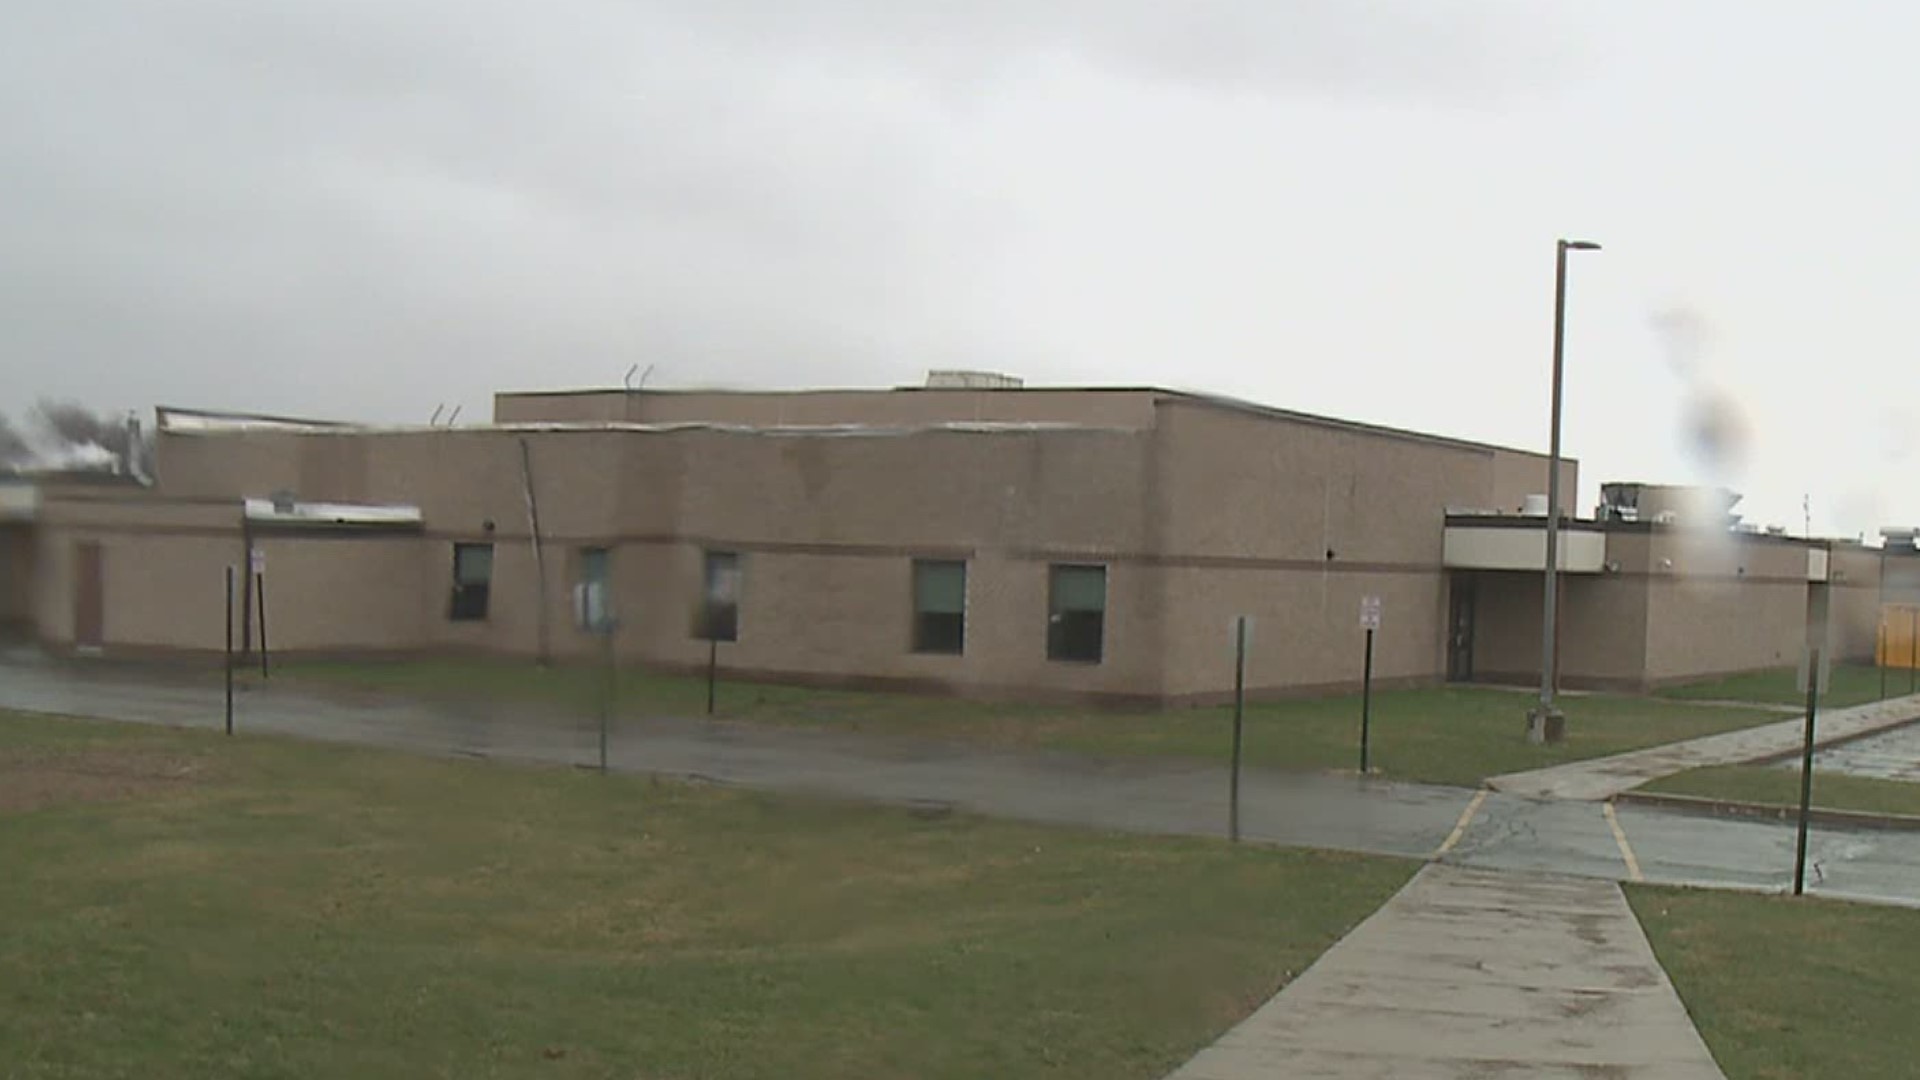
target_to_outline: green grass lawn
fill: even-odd
[[[1796,688],[1797,671],[1792,667],[1760,672],[1746,673],[1708,681],[1667,688],[1659,691],[1661,696],[1682,700],[1755,702],[1781,704],[1804,704],[1806,694]],[[1880,669],[1871,665],[1835,664],[1831,670],[1829,691],[1822,699],[1823,707],[1841,708],[1876,701],[1882,698]],[[1885,673],[1886,697],[1901,696],[1908,692],[1909,674],[1906,670],[1888,669]]]
[[[1729,1080],[1901,1080],[1913,1076],[1920,1054],[1920,1025],[1914,1024],[1913,1003],[1920,998],[1920,911],[1829,901],[1629,885],[1629,900],[1694,1020]]]
[[[1798,770],[1756,765],[1737,765],[1697,769],[1657,780],[1645,786],[1643,790],[1766,805],[1798,807],[1800,799],[1800,775]],[[1811,804],[1822,808],[1893,814],[1920,815],[1920,784],[1821,772],[1816,765]]]
[[[1257,1005],[1402,885],[1414,866],[1395,860],[1026,826],[575,772],[429,759],[363,749],[0,714],[0,1071],[10,1078],[203,1077],[1157,1077]]]
[[[1528,695],[1491,688],[1448,687],[1375,694],[1372,730],[1372,766],[1387,777],[1473,786],[1488,776],[1625,751],[1778,720],[1777,714],[1613,694],[1564,697],[1569,737],[1557,746],[1530,747],[1524,739]],[[1000,746],[1063,749],[1099,755],[1151,755],[1223,760],[1230,754],[1231,710],[1216,708],[1147,712],[997,703],[757,684],[721,684],[718,715],[729,720],[957,740]],[[517,701],[575,716],[595,716],[607,675],[594,669],[447,661],[382,664],[299,664],[282,670],[275,681],[454,700]],[[1361,706],[1358,694],[1252,704],[1247,711],[1244,751],[1249,764],[1304,770],[1357,769]],[[621,715],[703,715],[706,684],[697,678],[658,675],[629,668],[620,673]]]

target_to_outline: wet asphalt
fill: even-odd
[[[959,744],[685,719],[621,720],[609,737],[608,763],[614,771],[657,774],[730,785],[1143,833],[1225,836],[1228,826],[1228,773],[1220,764],[1156,759],[1101,759],[1041,751],[1000,751]],[[1340,776],[1249,769],[1242,775],[1241,835],[1247,841],[1393,855],[1482,868],[1778,891],[1791,883],[1795,830],[1786,822],[1708,816],[1648,806],[1535,799],[1493,792]],[[237,731],[394,748],[413,752],[590,767],[598,763],[598,718],[537,717],[504,705],[452,706],[359,695],[318,696],[267,686],[236,695]],[[0,658],[0,708],[183,727],[220,728],[224,718],[220,685],[8,657]],[[1810,890],[1827,895],[1920,906],[1920,832],[1847,828],[1816,825],[1810,840]],[[1920,757],[1920,733],[1900,733],[1913,753]]]

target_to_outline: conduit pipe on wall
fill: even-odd
[[[543,666],[550,661],[549,613],[547,599],[547,581],[534,481],[532,471],[529,441],[523,437],[518,440],[521,453],[523,485],[529,523],[532,552],[536,571],[538,654],[539,661]]]

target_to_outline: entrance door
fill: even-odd
[[[84,541],[75,544],[74,579],[74,641],[77,649],[100,649],[104,642],[104,585],[102,552],[99,542]]]
[[[1473,668],[1475,605],[1474,580],[1470,575],[1455,573],[1450,582],[1450,609],[1448,638],[1447,679],[1452,682],[1471,682],[1474,676]]]

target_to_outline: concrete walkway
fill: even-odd
[[[1390,901],[1254,1014],[1172,1074],[1169,1080],[1247,1080],[1272,1077],[1366,1080],[1444,1080],[1496,1077],[1584,1080],[1724,1080],[1616,885],[1592,880],[1498,873],[1430,865]]]
[[[1490,778],[1486,783],[1496,791],[1524,797],[1600,801],[1665,776],[1705,766],[1741,764],[1793,753],[1802,747],[1804,720],[1796,719],[1600,758]],[[1816,718],[1817,745],[1824,747],[1862,737],[1920,720],[1920,695],[1912,695],[1845,709],[1819,711]]]

